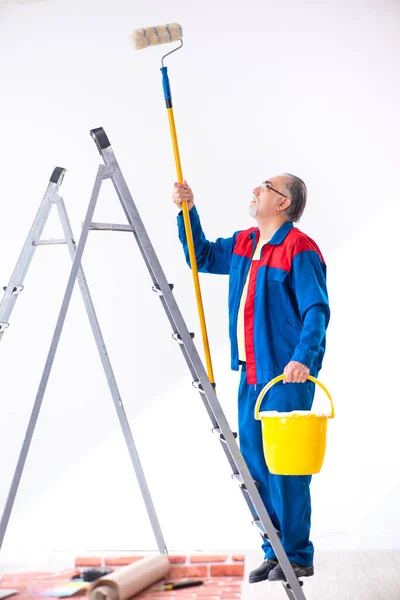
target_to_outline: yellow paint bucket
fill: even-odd
[[[330,394],[324,385],[312,376],[307,378],[319,386],[328,396],[331,406],[331,415],[322,415],[306,411],[297,411],[282,413],[271,411],[259,412],[262,400],[271,387],[284,379],[286,375],[282,375],[270,381],[263,389],[259,395],[256,403],[254,416],[256,420],[261,420],[264,455],[269,471],[274,474],[287,475],[309,475],[319,473],[324,460],[326,445],[327,423],[329,419],[334,417],[334,405]]]

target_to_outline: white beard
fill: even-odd
[[[259,205],[258,199],[254,194],[253,197],[254,204],[249,205],[248,210],[248,214],[249,214],[251,218],[255,219],[257,214],[258,208],[258,203]]]

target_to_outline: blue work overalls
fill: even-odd
[[[229,329],[231,345],[231,368],[237,370],[242,367],[239,390],[238,411],[240,448],[253,478],[259,482],[259,492],[274,525],[281,533],[281,541],[290,561],[309,567],[313,561],[313,546],[309,539],[311,511],[310,490],[311,476],[282,476],[270,474],[264,460],[260,422],[254,419],[255,402],[264,385],[283,372],[287,364],[293,360],[306,365],[313,376],[317,377],[325,351],[325,334],[330,315],[326,283],[326,267],[321,253],[314,241],[295,227],[292,222],[285,223],[264,246],[259,261],[251,261],[260,233],[257,228],[237,232],[231,237],[209,242],[203,233],[197,209],[193,207],[189,213],[198,268],[199,272],[229,275]],[[314,394],[314,385],[309,381],[303,384],[278,384],[272,387],[264,398],[261,409],[285,412],[293,410],[310,410]],[[238,357],[237,330],[238,313],[242,292],[249,272],[249,284],[245,312],[245,330],[246,364],[241,364]],[[187,262],[190,264],[182,213],[178,217],[179,236],[183,245]],[[273,550],[268,541],[262,545],[266,558],[274,558]]]

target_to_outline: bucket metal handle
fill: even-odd
[[[255,419],[260,420],[259,411],[261,403],[264,397],[271,387],[277,383],[285,379],[287,375],[283,374],[273,379],[263,388],[258,397],[255,407],[254,415]],[[307,379],[318,385],[327,395],[331,405],[331,414],[326,416],[329,418],[334,418],[335,411],[332,398],[329,392],[325,386],[313,376],[309,375]]]

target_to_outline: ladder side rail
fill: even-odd
[[[16,286],[23,286],[27,272],[31,263],[37,247],[34,243],[39,240],[41,236],[49,216],[52,206],[53,198],[57,195],[60,185],[50,181],[40,205],[17,262],[3,296],[0,306],[0,323],[8,323],[18,296],[15,292]],[[4,330],[0,332],[0,341],[5,331]]]

